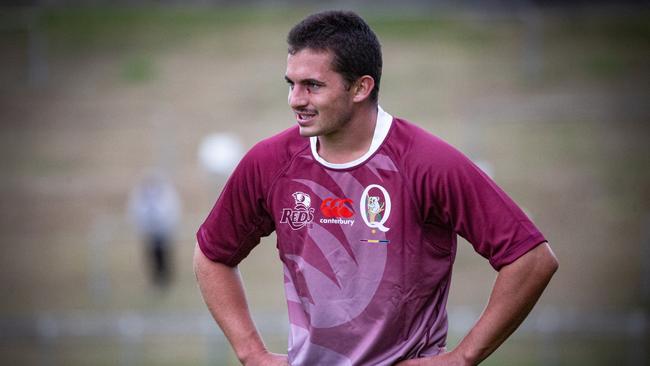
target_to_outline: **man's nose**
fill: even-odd
[[[298,85],[294,85],[294,87],[289,89],[288,100],[289,106],[294,109],[306,106],[308,102],[307,94],[305,89]]]

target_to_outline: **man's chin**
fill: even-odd
[[[299,132],[302,137],[311,137],[318,136],[318,132],[316,129],[308,127],[305,127],[299,126]]]

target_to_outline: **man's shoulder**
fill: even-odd
[[[395,117],[393,121],[393,129],[391,138],[394,150],[400,150],[396,153],[403,158],[401,159],[409,164],[430,166],[435,165],[441,167],[444,165],[454,165],[459,163],[459,159],[465,158],[463,153],[442,138],[426,130],[420,126],[405,119]]]
[[[393,120],[393,130],[401,139],[407,137],[411,137],[410,140],[414,141],[431,138],[436,138],[433,134],[416,124],[404,118],[394,117]]]
[[[425,151],[432,149],[441,150],[439,149],[445,150],[451,147],[451,145],[436,135],[426,130],[420,126],[414,123],[402,118],[395,117],[393,121],[392,141],[397,144],[402,145],[408,150],[404,152],[419,153],[421,149],[425,149]]]
[[[309,147],[309,139],[300,136],[298,127],[294,126],[274,135],[260,141],[251,148],[247,154],[247,159],[262,162],[265,164],[280,165],[287,163],[292,160],[295,155]]]

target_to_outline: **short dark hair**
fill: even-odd
[[[289,46],[288,53],[294,54],[304,49],[311,49],[319,51],[332,51],[334,56],[332,64],[333,70],[341,74],[346,81],[351,84],[362,76],[369,75],[374,79],[375,85],[370,95],[372,101],[377,102],[382,69],[382,61],[381,46],[375,34],[365,21],[354,12],[344,11],[326,11],[310,15],[292,28],[287,37],[287,42]]]

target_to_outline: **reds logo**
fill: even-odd
[[[285,208],[282,212],[280,223],[288,223],[290,227],[294,230],[300,229],[313,221],[314,215],[314,208],[311,208],[311,199],[309,195],[303,192],[294,192],[292,195],[296,204],[293,209]]]
[[[347,198],[342,199],[326,198],[322,203],[320,207],[322,214],[327,218],[349,218],[354,215],[353,202],[352,200]]]

